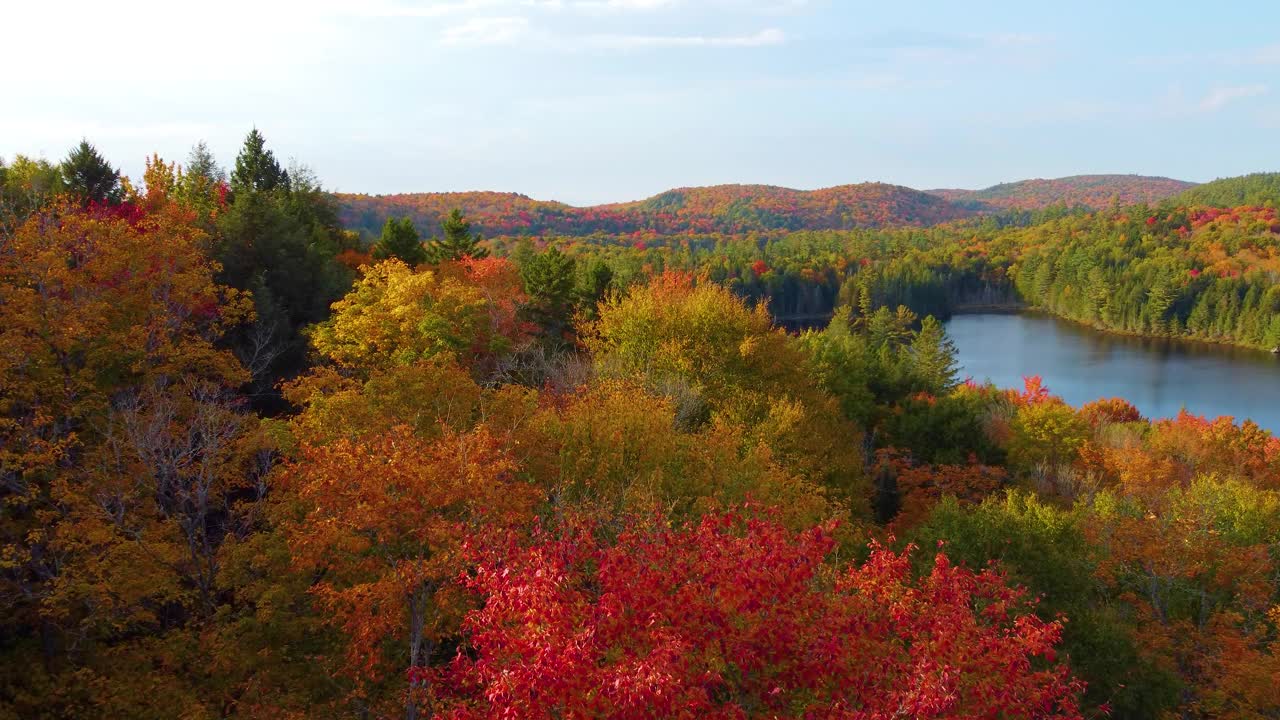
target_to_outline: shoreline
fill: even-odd
[[[1038,315],[1102,334],[1123,338],[1168,343],[1205,349],[1242,351],[1261,356],[1280,358],[1280,353],[1273,349],[1226,340],[1214,340],[1196,337],[1172,335],[1157,335],[1148,333],[1121,330],[1098,325],[1057,314],[1041,306],[1027,305],[1004,304],[985,306],[966,306],[952,312],[952,316],[986,314],[1000,315],[1023,314]]]

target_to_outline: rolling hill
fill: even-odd
[[[481,234],[489,235],[588,235],[594,233],[623,234],[740,233],[771,230],[842,229],[896,225],[930,225],[970,216],[974,213],[937,196],[904,187],[880,183],[866,183],[806,191],[763,185],[729,185],[673,189],[641,201],[582,207],[537,200],[514,193],[479,192],[378,195],[336,194],[344,226],[376,235],[387,218],[409,216],[425,235],[437,231],[439,219],[455,207],[461,208]]]
[[[1221,207],[1250,206],[1261,206],[1268,202],[1280,204],[1280,173],[1255,173],[1243,176],[1223,178],[1191,188],[1179,196],[1179,201],[1188,205],[1209,205]]]
[[[775,186],[741,184],[676,188],[643,200],[583,207],[535,199],[516,193],[487,192],[413,193],[382,195],[336,193],[343,225],[369,235],[377,235],[388,217],[410,217],[425,236],[437,232],[440,219],[455,207],[463,210],[479,232],[486,236],[626,234],[734,234],[779,230],[821,230],[897,226],[926,226],[1009,209],[1039,209],[1052,205],[1107,207],[1116,199],[1121,205],[1164,200],[1196,186],[1192,183],[1167,178],[1130,175],[1084,175],[1050,180],[1038,179],[1003,184],[980,190],[941,189],[924,192],[886,183],[860,183],[807,191]]]
[[[1115,200],[1121,205],[1158,202],[1193,188],[1196,184],[1169,178],[1132,175],[1080,175],[1054,179],[1033,179],[1000,184],[981,190],[941,189],[927,191],[972,211],[987,212],[1011,209],[1039,209],[1053,205],[1080,206],[1096,209],[1107,207]]]

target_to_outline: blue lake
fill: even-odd
[[[1023,376],[1040,374],[1050,391],[1076,406],[1103,397],[1122,397],[1130,401],[1148,418],[1173,417],[1183,408],[1195,414],[1211,417],[1230,415],[1240,421],[1247,418],[1280,435],[1280,359],[1270,353],[1216,345],[1115,335],[1098,331],[1046,315],[1030,313],[956,315],[946,327],[957,348],[961,374],[980,382],[989,380],[1001,387],[1022,387]]]

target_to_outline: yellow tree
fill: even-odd
[[[680,420],[675,400],[655,395],[637,383],[607,380],[583,388],[568,397],[550,399],[516,436],[512,446],[524,449],[524,467],[558,505],[590,505],[609,515],[659,510],[679,517],[730,507],[737,508],[749,501],[793,528],[808,527],[837,513],[822,487],[785,469],[764,443],[744,446],[743,428],[720,423],[685,431],[679,429]]]
[[[246,377],[234,358],[214,344],[226,330],[249,316],[246,298],[212,282],[217,268],[201,251],[204,238],[180,209],[165,207],[152,214],[61,206],[27,220],[0,250],[0,474],[5,513],[0,522],[0,591],[11,606],[8,631],[19,639],[38,632],[35,669],[23,683],[28,689],[50,683],[36,705],[47,713],[78,706],[87,690],[83,684],[52,680],[64,670],[148,682],[140,658],[162,665],[175,662],[165,646],[165,631],[212,612],[219,535],[234,523],[230,503],[245,483],[253,484],[260,451],[255,424],[226,395]],[[146,695],[118,683],[94,694],[99,713],[137,715]],[[196,702],[175,688],[170,710]],[[183,685],[176,676],[168,679],[171,688]]]
[[[311,330],[311,341],[316,350],[344,369],[383,369],[449,354],[480,374],[490,368],[494,357],[522,341],[527,335],[515,318],[515,305],[521,295],[518,274],[500,271],[506,260],[446,263],[438,268],[415,271],[396,259],[390,259],[368,268],[347,296],[333,305],[333,317]]]
[[[859,512],[866,508],[867,490],[862,470],[860,432],[842,418],[837,401],[820,388],[809,357],[797,339],[774,327],[765,307],[750,308],[723,286],[696,282],[687,275],[667,273],[623,296],[601,302],[598,319],[586,326],[584,337],[601,374],[643,378],[648,388],[676,399],[684,428],[706,422],[741,427],[748,445],[765,444],[783,467],[811,481],[825,485]]]

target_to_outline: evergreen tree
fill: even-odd
[[[69,192],[85,203],[105,203],[118,204],[123,199],[123,191],[120,184],[120,174],[98,152],[94,146],[82,139],[62,163],[61,170]]]
[[[330,304],[342,296],[350,286],[351,272],[333,259],[342,248],[342,235],[327,195],[298,184],[289,192],[244,192],[224,211],[217,214],[215,257],[223,267],[217,278],[223,284],[252,292],[258,317],[252,327],[238,329],[228,339],[243,361],[257,372],[254,402],[260,410],[274,413],[282,410],[273,389],[277,380],[297,373],[305,365],[307,344],[302,328],[328,317]],[[254,358],[268,357],[266,364],[256,362]]]
[[[856,301],[856,309],[857,313],[856,317],[853,321],[853,326],[862,332],[866,333],[872,315],[875,308],[873,304],[868,283],[867,281],[863,280],[858,282],[856,290],[857,294]]]
[[[477,259],[487,257],[489,252],[479,245],[481,238],[470,233],[471,223],[465,219],[460,209],[455,208],[442,223],[444,238],[433,238],[428,247],[428,257],[431,262],[436,263],[460,259],[465,256]]]
[[[941,323],[931,315],[925,317],[911,345],[912,351],[914,373],[931,393],[940,394],[954,387],[957,381],[956,349]]]
[[[288,190],[290,186],[289,174],[283,170],[270,150],[266,149],[264,136],[255,127],[248,135],[236,160],[235,167],[231,175],[231,186],[234,191],[260,191],[267,192],[278,189]]]
[[[521,275],[529,301],[525,309],[527,317],[541,326],[547,335],[552,337],[559,336],[568,325],[574,304],[575,276],[575,265],[574,260],[553,247],[540,254],[531,257],[521,268]]]
[[[583,264],[578,274],[575,291],[577,305],[590,319],[595,317],[598,304],[605,296],[612,284],[614,274],[609,265],[599,258],[593,258]]]
[[[523,268],[537,253],[531,238],[523,237],[518,240],[514,249],[510,253],[510,259],[515,263],[517,267]]]
[[[376,259],[397,258],[412,267],[426,261],[426,251],[422,244],[420,237],[410,218],[405,217],[400,219],[388,218],[384,225],[380,239],[374,246],[372,255]]]
[[[226,180],[225,172],[219,165],[204,141],[199,141],[191,150],[188,156],[185,172],[187,175],[203,178],[209,185],[215,185]]]
[[[176,196],[181,203],[197,211],[197,215],[202,218],[209,218],[217,205],[222,202],[226,177],[225,173],[213,157],[206,144],[202,140],[192,148],[188,156],[186,166],[181,173],[177,181]]]

